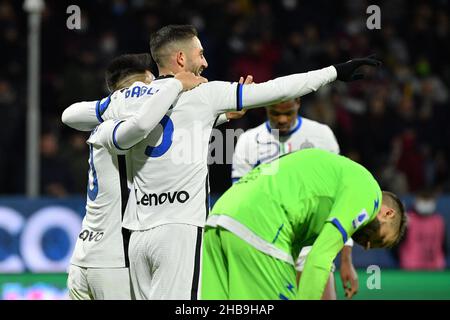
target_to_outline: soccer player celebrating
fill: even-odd
[[[132,177],[133,185],[122,226],[132,231],[130,239],[130,276],[137,299],[197,299],[200,264],[202,230],[209,211],[207,158],[210,133],[219,115],[228,111],[240,111],[244,108],[253,108],[297,98],[335,80],[352,81],[362,77],[354,72],[362,65],[379,66],[379,60],[368,57],[305,73],[282,77],[263,83],[246,85],[221,81],[208,82],[180,95],[155,129],[127,152],[128,174]],[[152,82],[150,86],[134,85],[121,92],[101,116],[101,120],[123,118],[140,106],[179,71],[190,71],[198,75],[208,66],[196,30],[191,26],[171,25],[158,30],[151,38],[151,53],[158,66],[160,76]]]
[[[106,121],[93,130],[87,142],[90,150],[89,162],[90,166],[87,193],[86,212],[72,257],[68,277],[69,297],[74,300],[101,300],[105,299],[128,300],[132,298],[130,286],[128,250],[129,232],[121,227],[124,211],[128,197],[128,184],[126,176],[123,152],[114,146],[119,142],[121,146],[132,145],[141,139],[142,130],[148,133],[158,122],[182,90],[187,90],[205,81],[192,73],[182,72],[164,86],[161,90],[148,100],[142,112],[126,120],[119,130],[115,134],[113,141],[111,132],[117,124],[112,120]],[[113,91],[122,89],[136,82],[143,84],[149,84],[153,77],[150,71],[151,54],[122,55],[111,62],[106,73],[107,86]],[[154,114],[158,115],[158,111],[163,113],[153,126],[149,118]],[[66,113],[62,118],[71,117]]]
[[[266,107],[268,121],[255,128],[248,130],[239,137],[233,157],[232,174],[232,179],[234,183],[259,164],[269,162],[287,153],[307,148],[318,148],[339,154],[339,146],[330,127],[312,120],[299,116],[300,98]],[[353,241],[349,237],[341,253],[341,279],[349,299],[358,291],[358,278],[352,262],[351,256]],[[334,264],[323,296],[324,300],[336,300],[336,292],[333,272],[335,268]],[[305,259],[311,247],[310,246],[302,248],[296,263],[299,278],[303,270]]]
[[[406,217],[403,205],[393,193],[382,191],[372,175],[363,167],[347,158],[320,149],[306,149],[286,155],[270,163],[260,165],[238,181],[217,202],[206,222],[203,249],[202,280],[202,299],[321,299],[333,261],[349,237],[366,249],[391,247],[400,241],[406,227]],[[299,285],[295,285],[296,272],[294,262],[301,247],[313,245],[307,258]],[[272,170],[275,165],[277,170]]]

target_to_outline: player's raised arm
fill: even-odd
[[[248,84],[232,83],[217,81],[212,82],[204,88],[204,93],[211,105],[217,109],[217,112],[221,112],[233,110],[239,111],[243,109],[249,109],[278,103],[297,98],[317,90],[321,87],[337,79],[343,81],[352,81],[364,78],[362,73],[357,73],[357,69],[362,66],[378,66],[382,63],[372,56],[360,59],[354,59],[347,62],[312,71],[280,77],[263,83],[253,84]]]

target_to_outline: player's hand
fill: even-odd
[[[364,58],[359,58],[350,60],[344,63],[334,65],[337,72],[337,79],[343,81],[347,81],[345,82],[358,80],[364,78],[364,73],[356,73],[357,69],[362,66],[369,66],[378,67],[382,65],[381,61],[377,58],[375,54],[369,56]]]
[[[247,75],[246,80],[245,78],[245,82],[243,77],[240,77],[239,82],[241,84],[249,84],[253,83],[253,76],[251,75]]]
[[[244,116],[247,110],[243,109],[244,110],[238,111],[226,112],[226,116],[228,120],[237,119],[238,119]],[[253,77],[252,75],[248,75],[245,80],[245,82],[243,77],[240,77],[239,82],[241,84],[249,84],[253,83]]]
[[[205,83],[209,81],[205,78],[201,76],[196,76],[194,73],[190,72],[182,71],[184,72],[180,72],[175,75],[175,79],[179,80],[182,83],[183,87],[183,91],[185,91],[190,90],[203,83]]]
[[[349,262],[342,262],[340,268],[340,274],[345,294],[345,295],[347,299],[351,299],[357,292],[359,287],[359,283],[357,274],[355,269],[351,261],[347,261]]]

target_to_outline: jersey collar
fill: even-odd
[[[281,136],[289,136],[293,134],[294,133],[299,130],[302,124],[302,117],[298,116],[297,115],[297,120],[295,125],[294,126],[288,133],[284,134],[278,134]],[[270,123],[268,119],[265,124],[267,129],[270,134],[272,130]]]
[[[167,74],[169,75],[164,75],[156,77],[154,80],[159,80],[163,79],[172,78],[175,76],[173,75]]]

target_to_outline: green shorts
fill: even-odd
[[[216,228],[206,227],[204,237],[202,263],[201,300],[286,300],[294,299],[296,295],[296,272],[294,266],[266,254],[256,249],[249,244],[232,233],[220,227]]]

